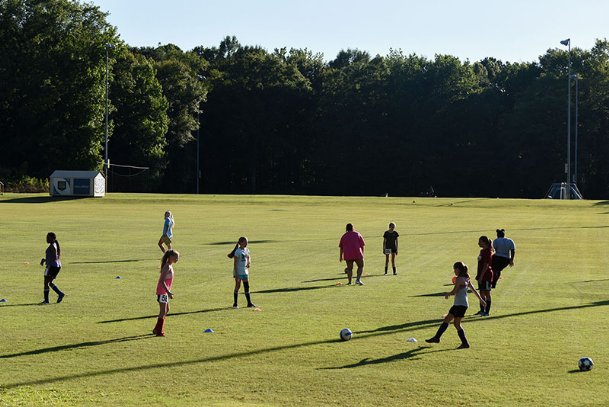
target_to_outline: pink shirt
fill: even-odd
[[[365,245],[364,239],[358,232],[352,231],[348,231],[341,237],[340,241],[339,246],[343,251],[343,255],[345,260],[354,260],[363,259],[363,249]]]
[[[173,279],[174,273],[173,269],[171,265],[169,265],[168,268],[168,273],[166,273],[165,278],[165,284],[169,290],[171,290]],[[159,295],[168,294],[167,290],[165,290],[165,288],[162,283],[163,281],[162,279],[163,275],[161,272],[157,286],[156,295]]]

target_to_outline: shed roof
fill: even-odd
[[[102,174],[98,171],[83,171],[61,170],[56,170],[49,176],[52,178],[94,178]]]

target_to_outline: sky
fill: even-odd
[[[208,47],[217,46],[224,37],[234,35],[242,45],[260,46],[272,52],[275,48],[306,48],[316,53],[322,53],[325,60],[333,60],[340,50],[355,49],[368,52],[372,55],[387,55],[391,49],[432,58],[437,54],[451,54],[463,60],[477,61],[489,56],[511,62],[534,62],[550,48],[564,48],[559,42],[570,37],[572,47],[590,49],[597,39],[609,38],[609,0],[581,0],[577,1],[555,0],[408,0],[84,0],[99,6],[101,10],[109,13],[108,22],[117,27],[121,39],[131,46],[156,46],[160,44],[175,44],[185,51],[200,45]]]

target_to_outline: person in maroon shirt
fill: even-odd
[[[339,255],[339,260],[341,263],[345,259],[347,266],[345,270],[348,277],[348,285],[350,285],[352,280],[353,268],[354,263],[358,266],[356,282],[357,285],[365,285],[361,280],[364,264],[364,249],[365,243],[363,237],[357,232],[353,230],[353,225],[349,223],[346,226],[346,233],[344,233],[340,240],[339,246],[340,250]]]
[[[491,266],[492,262],[492,241],[486,236],[481,236],[479,239],[478,244],[481,249],[478,258],[478,265],[476,279],[478,282],[478,289],[483,300],[484,299],[485,305],[481,300],[480,305],[480,310],[476,315],[489,316],[491,304],[491,290],[493,278],[493,271]]]

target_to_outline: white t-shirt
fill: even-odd
[[[238,247],[234,254],[236,261],[235,271],[237,275],[244,276],[248,276],[248,268],[246,267],[249,261],[249,250],[247,247],[245,248]]]

